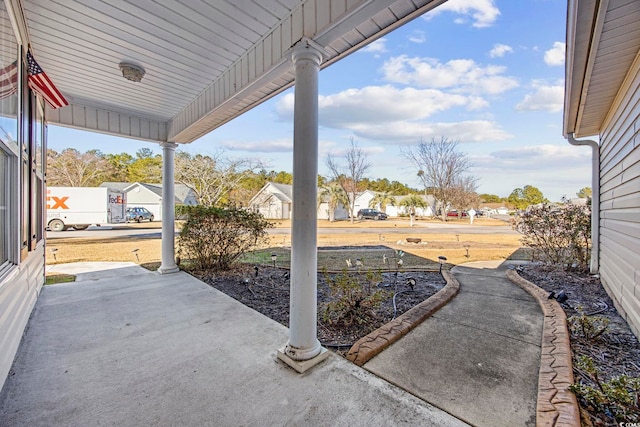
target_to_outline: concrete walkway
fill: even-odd
[[[79,274],[79,282],[43,287],[11,371],[0,394],[0,426],[7,426],[303,426],[461,426],[465,423],[371,373],[333,354],[318,366],[301,375],[276,359],[276,350],[286,343],[288,336],[286,328],[185,273],[158,275],[129,262],[115,265],[85,263],[54,267],[58,271]]]
[[[505,266],[497,262],[479,262],[453,268],[452,272],[461,284],[460,292],[452,301],[401,339],[364,365],[365,369],[461,419],[475,426],[535,426],[543,316],[536,299],[510,282],[504,275]]]

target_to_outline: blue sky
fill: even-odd
[[[466,153],[474,166],[468,172],[478,178],[478,192],[507,196],[515,188],[530,185],[538,187],[548,199],[556,202],[563,196],[574,197],[577,190],[590,185],[590,148],[572,146],[562,137],[566,0],[449,0],[441,6],[320,72],[320,147],[319,172],[327,177],[326,154],[340,156],[353,138],[365,151],[372,166],[367,176],[372,179],[386,178],[421,188],[415,170],[409,166],[401,153],[421,140],[446,138],[459,141],[458,149]],[[292,135],[293,93],[291,89],[194,142],[178,148],[191,153],[213,154],[223,149],[228,157],[248,157],[261,160],[268,169],[292,171]],[[95,148],[105,153],[135,152],[143,146],[162,153],[156,144],[49,126],[49,147],[59,151],[70,146],[81,151]]]

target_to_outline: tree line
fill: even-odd
[[[250,199],[268,182],[287,184],[293,184],[293,175],[285,171],[267,170],[260,161],[247,158],[233,159],[229,157],[222,151],[210,155],[192,154],[178,150],[175,157],[175,181],[192,189],[196,195],[200,203],[206,206],[221,206],[226,205],[247,206]],[[162,156],[147,148],[140,149],[133,155],[127,153],[113,154],[103,153],[98,150],[89,150],[83,153],[75,149],[70,148],[58,152],[49,148],[47,152],[47,186],[95,187],[105,182],[121,182],[162,183]],[[358,186],[372,191],[404,195],[420,191],[395,180],[362,178]],[[327,186],[330,180],[319,175],[318,184],[321,188]]]
[[[467,155],[457,149],[459,141],[443,137],[439,139],[424,140],[403,150],[402,154],[412,167],[423,188],[416,189],[398,181],[381,178],[373,180],[367,176],[372,166],[365,151],[352,139],[344,155],[339,157],[328,155],[325,161],[330,173],[328,177],[318,176],[319,196],[332,207],[342,204],[348,208],[351,218],[355,217],[355,199],[362,191],[369,190],[377,192],[371,207],[379,206],[383,211],[387,205],[396,205],[395,196],[406,196],[401,203],[412,213],[419,207],[427,207],[423,195],[432,195],[436,201],[436,211],[446,221],[446,211],[453,209],[462,210],[479,207],[480,203],[502,203],[517,210],[532,205],[549,202],[538,188],[529,185],[514,189],[508,197],[476,193],[479,178],[467,173],[472,165]],[[268,182],[293,184],[291,172],[267,170],[262,162],[248,158],[230,158],[222,151],[210,155],[192,154],[178,150],[175,157],[175,181],[192,189],[201,204],[207,206],[247,206],[251,198]],[[52,186],[98,186],[104,182],[123,182],[162,183],[162,157],[146,147],[134,153],[106,154],[94,149],[82,153],[75,149],[66,149],[60,152],[50,149],[47,153],[47,185]],[[590,197],[591,189],[586,186],[577,193],[577,197]]]

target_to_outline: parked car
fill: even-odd
[[[388,218],[387,214],[383,212],[373,209],[360,209],[357,214],[357,218],[360,220],[364,219],[385,220]]]
[[[461,216],[457,210],[451,210],[453,211],[448,211],[447,214],[448,217],[467,217],[468,215],[466,211],[462,211]]]
[[[127,208],[126,212],[127,216],[127,222],[135,221],[139,223],[146,219],[150,222],[154,222],[154,215],[150,211],[143,207],[130,207],[132,208]]]

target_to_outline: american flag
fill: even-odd
[[[18,71],[17,62],[13,62],[0,70],[0,99],[4,99],[9,97],[17,92]]]
[[[27,54],[29,81],[29,87],[41,95],[49,104],[54,109],[56,109],[68,105],[68,102],[55,86],[35,60],[29,50]]]

